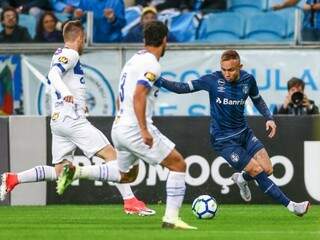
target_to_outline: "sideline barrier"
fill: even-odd
[[[279,129],[275,139],[268,139],[265,130],[265,120],[261,117],[249,117],[248,121],[257,136],[264,144],[274,165],[274,175],[271,177],[289,197],[296,201],[309,200],[315,203],[320,203],[320,116],[292,117],[280,116],[275,118]],[[176,143],[176,147],[186,159],[188,166],[188,173],[186,178],[187,186],[185,202],[190,203],[197,196],[203,194],[213,195],[221,203],[243,203],[240,197],[238,189],[230,179],[233,171],[223,159],[217,156],[210,146],[208,129],[209,117],[156,117],[154,120],[160,131]],[[10,128],[10,171],[22,171],[37,165],[47,164],[51,164],[51,136],[49,124],[49,118],[41,117],[25,117],[0,118],[1,140],[0,144],[1,156],[9,156],[8,149],[9,145],[7,140]],[[62,197],[55,194],[55,183],[32,183],[19,186],[13,191],[11,198],[11,204],[16,205],[69,204],[93,204],[116,203],[122,202],[117,189],[109,183],[82,180],[75,181]],[[165,202],[165,182],[169,171],[159,166],[153,167],[141,162],[138,178],[132,185],[136,195],[149,203],[158,203]],[[110,138],[110,131],[113,119],[112,117],[91,117],[90,121]],[[253,182],[249,184],[253,195],[252,203],[274,203],[271,199],[261,193],[257,186]],[[100,165],[102,160],[96,157],[90,160],[83,156],[80,150],[76,150],[75,162],[84,165],[95,163]],[[5,158],[0,158],[1,173],[7,170],[9,165]]]
[[[278,132],[276,138],[271,140],[266,137],[264,118],[258,117],[249,117],[249,124],[253,129],[256,135],[264,144],[274,165],[274,174],[271,178],[278,184],[288,196],[296,201],[310,200],[314,203],[320,203],[320,150],[320,117],[284,117],[276,117]],[[217,156],[210,146],[208,129],[209,125],[209,117],[157,117],[154,122],[160,131],[176,143],[176,147],[186,159],[189,167],[186,179],[187,187],[185,202],[191,203],[196,196],[203,194],[214,195],[218,202],[225,203],[243,203],[240,197],[238,188],[230,179],[233,171],[223,159]],[[61,198],[54,193],[55,184],[49,184],[47,194],[48,204],[67,203],[118,203],[122,201],[115,187],[105,183],[84,181],[76,182]],[[165,182],[167,178],[168,171],[159,166],[152,167],[141,162],[139,175],[133,186],[134,194],[150,203],[156,203],[165,202]],[[89,119],[110,138],[110,131],[113,119],[106,117],[94,117]],[[271,199],[260,192],[259,188],[252,182],[250,185],[253,196],[252,203],[274,203]],[[82,156],[80,150],[77,154],[76,161],[84,165],[91,164],[90,160]],[[93,157],[92,161],[99,164],[101,160]],[[48,149],[51,144],[48,135]],[[48,151],[48,162],[50,162],[50,156]]]

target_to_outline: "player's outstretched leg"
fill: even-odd
[[[186,187],[185,182],[185,177],[186,165],[184,161],[182,156],[174,149],[167,158],[162,161],[160,164],[170,169],[166,185],[167,198],[166,205],[165,216],[164,214],[163,220],[162,227],[172,229],[197,229],[197,228],[189,225],[183,221],[179,217],[179,211],[183,202]]]
[[[234,183],[236,183],[239,188],[240,192],[240,195],[244,201],[248,202],[251,201],[251,193],[250,189],[248,185],[248,183],[243,177],[242,173],[234,173],[231,178],[232,179]]]
[[[47,181],[52,181],[56,180],[56,172],[54,167],[48,166],[38,166],[31,169],[21,172],[17,174],[15,173],[9,172],[2,174],[2,177],[0,189],[0,199],[1,201],[5,200],[6,196],[19,184],[24,183],[36,182]]]
[[[57,194],[62,195],[66,189],[70,186],[72,182],[78,179],[85,179],[101,181],[110,181],[116,183],[116,186],[121,194],[123,198],[124,202],[124,212],[128,214],[135,214],[141,216],[149,216],[153,215],[157,212],[147,207],[145,203],[136,198],[133,193],[129,184],[119,184],[121,177],[120,173],[118,169],[117,161],[113,160],[101,165],[87,166],[79,167],[81,166],[74,166],[70,164],[65,165],[63,171],[59,176],[57,182]]]
[[[77,167],[71,164],[64,165],[63,170],[58,177],[56,190],[59,195],[62,195],[68,186],[70,186],[73,181],[81,178],[85,179],[103,181],[120,182],[121,176],[117,166],[116,161],[109,161],[104,164],[80,167]]]
[[[294,202],[289,199],[272,180],[268,178],[268,176],[263,170],[259,164],[253,158],[246,167],[246,171],[258,182],[259,187],[263,192],[271,197],[276,201],[284,206],[288,208],[288,210],[298,216],[302,216],[307,213],[308,209],[309,209],[310,205],[309,201],[306,201],[299,203]]]

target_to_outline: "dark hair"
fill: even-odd
[[[146,46],[150,46],[159,47],[162,43],[164,38],[167,37],[168,33],[168,29],[166,25],[163,22],[159,21],[154,21],[147,23],[144,27],[144,36],[145,44]]]
[[[287,83],[287,89],[290,90],[291,88],[301,86],[303,91],[305,87],[305,84],[303,80],[295,77],[292,77]]]
[[[54,13],[49,11],[45,12],[41,15],[41,16],[37,24],[36,30],[36,34],[38,35],[42,35],[44,31],[43,22],[43,21],[46,16],[51,16],[54,20],[56,25],[58,21],[58,20]]]
[[[239,60],[240,62],[240,56],[237,51],[230,49],[232,50],[227,50],[222,53],[221,58],[221,62],[231,60]]]
[[[76,38],[79,34],[79,33],[84,31],[84,29],[82,25],[80,20],[73,20],[65,23],[63,27],[63,35],[64,41],[72,40]]]
[[[9,11],[10,11],[14,12],[16,16],[17,23],[18,25],[19,19],[19,15],[14,7],[8,6],[9,7],[5,7],[1,13],[1,23],[4,19],[4,14]]]

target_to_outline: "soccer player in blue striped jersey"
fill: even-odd
[[[287,207],[289,211],[299,216],[303,216],[308,210],[310,204],[309,201],[298,203],[291,201],[268,176],[272,174],[273,170],[271,161],[266,150],[263,145],[250,128],[244,115],[245,102],[249,96],[253,103],[258,110],[266,119],[266,130],[269,132],[268,137],[273,138],[276,133],[276,125],[270,112],[259,92],[255,78],[250,74],[245,71],[241,70],[242,66],[239,54],[234,50],[226,50],[221,57],[221,71],[217,71],[203,76],[198,79],[185,83],[170,81],[160,78],[155,85],[180,94],[196,92],[202,90],[209,92],[211,119],[210,128],[211,144],[214,150],[228,162],[237,172],[232,175],[232,180],[239,186],[241,197],[246,201],[251,201],[251,194],[247,181],[256,180],[261,190],[279,203]]]

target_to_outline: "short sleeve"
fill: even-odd
[[[79,55],[76,51],[70,50],[67,51],[63,50],[62,52],[58,54],[58,55],[53,63],[52,67],[57,66],[61,71],[63,73],[68,70],[73,68],[77,63],[79,60]]]
[[[209,91],[213,80],[213,76],[212,74],[208,74],[201,77],[199,79],[193,80],[189,83],[190,90],[193,91],[197,91],[202,90]]]
[[[160,77],[161,73],[161,68],[159,62],[155,59],[150,58],[145,64],[141,72],[141,74],[137,82],[137,84],[139,84],[143,85],[148,88],[151,88],[159,77]]]
[[[256,99],[260,97],[259,91],[256,80],[255,79],[251,74],[250,79],[250,86],[249,95],[251,98],[252,99]]]

